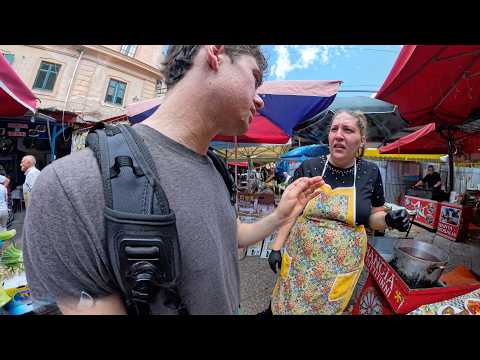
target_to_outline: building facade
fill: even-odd
[[[165,92],[163,77],[160,71],[165,45],[0,45],[0,50],[20,77],[40,100],[39,109],[56,113],[69,114],[85,121],[98,121],[124,114],[128,104],[153,98]]]
[[[56,119],[54,124],[38,119],[0,118],[0,173],[12,176],[14,187],[21,186],[24,180],[24,176],[19,167],[22,157],[28,154],[37,157],[37,167],[41,169],[54,160],[70,153],[79,134],[85,138],[86,132],[81,131],[82,122],[95,122],[126,114],[126,108],[129,104],[162,96],[166,89],[160,69],[163,58],[164,45],[0,45],[0,51],[23,81],[39,99],[38,108],[40,112]]]

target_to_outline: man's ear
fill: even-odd
[[[219,55],[224,54],[224,45],[208,45],[206,46],[207,52],[207,61],[209,65],[214,71],[218,71],[219,66],[221,59],[220,61]]]

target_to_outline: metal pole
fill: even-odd
[[[454,139],[451,131],[451,127],[449,126],[447,130],[448,132],[448,147],[449,167],[449,192],[453,191],[454,185],[454,162],[453,158],[454,154],[453,155],[454,149]]]
[[[237,150],[238,152],[237,136],[234,136],[234,142],[235,160],[235,184],[237,189],[238,187],[238,181],[237,170],[238,172],[237,165]]]

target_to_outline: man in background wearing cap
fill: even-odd
[[[25,181],[23,185],[23,194],[25,203],[25,207],[28,208],[28,205],[30,194],[33,189],[34,184],[40,172],[35,166],[36,164],[36,160],[34,156],[30,155],[23,156],[20,166],[23,173],[24,172],[26,177]]]

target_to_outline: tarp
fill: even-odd
[[[463,124],[480,106],[480,45],[465,46],[423,45],[405,45],[401,50],[397,59],[384,83],[378,92],[376,98],[398,105],[401,115],[412,126],[424,125],[433,122],[445,125]]]
[[[37,100],[35,96],[29,88],[17,74],[5,58],[0,53],[0,117],[12,117],[23,116],[29,113],[33,114],[36,112],[37,104]]]

